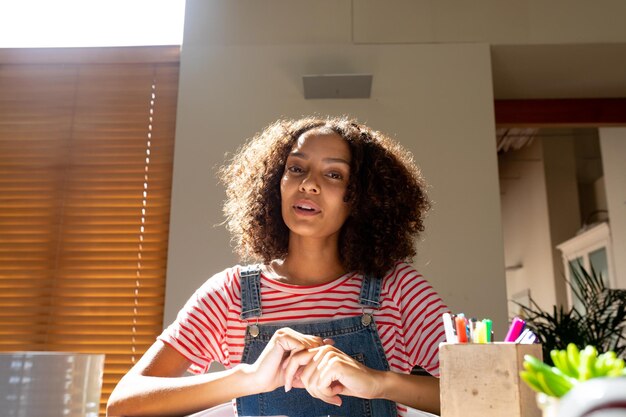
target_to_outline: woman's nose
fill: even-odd
[[[317,181],[310,175],[303,179],[303,180],[300,185],[299,190],[299,191],[304,192],[316,194],[318,194],[320,190],[319,183],[318,185]]]

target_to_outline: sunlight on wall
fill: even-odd
[[[0,48],[35,47],[79,47],[104,46],[177,45],[182,45],[184,18],[185,0],[54,0],[22,0],[16,1],[0,0]]]

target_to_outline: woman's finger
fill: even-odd
[[[308,363],[302,367],[302,372],[300,378],[304,386],[311,395],[328,403],[341,406],[342,400],[337,394],[343,390],[342,386],[330,383],[326,384],[320,381],[320,375],[322,370],[324,370],[329,362],[342,353],[331,346],[323,346],[315,350],[315,354]]]
[[[345,354],[340,351],[333,350],[319,356],[316,362],[315,372],[310,381],[316,384],[316,390],[319,394],[320,398],[327,402],[337,405],[341,405],[341,398],[337,395],[343,392],[345,388],[340,381],[341,368]]]
[[[284,370],[285,380],[285,391],[287,392],[291,389],[293,385],[293,381],[294,377],[301,367],[309,363],[311,359],[315,354],[315,349],[308,349],[306,350],[302,350],[298,352],[292,353],[289,357],[285,362]],[[302,380],[301,374],[298,379]]]
[[[281,346],[286,351],[290,351],[296,349],[303,349],[322,345],[324,342],[320,337],[316,336],[305,335],[289,328],[283,328],[276,331],[273,337],[275,343]]]

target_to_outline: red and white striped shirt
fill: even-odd
[[[385,353],[392,371],[409,373],[414,366],[419,365],[434,376],[439,376],[438,345],[446,340],[441,317],[448,309],[427,281],[410,264],[398,262],[383,280],[380,297],[380,310],[374,310],[373,314]],[[241,288],[239,274],[240,266],[236,266],[218,273],[203,284],[188,301],[178,314],[177,318],[158,338],[173,347],[192,362],[190,371],[197,373],[206,373],[211,362],[216,361],[229,368],[239,364],[244,346],[246,322],[241,320]],[[259,325],[284,321],[293,322],[322,321],[362,315],[362,308],[359,303],[362,275],[355,273],[348,273],[327,284],[311,286],[297,286],[280,282],[263,267],[261,277],[261,295],[262,315],[258,321]],[[406,411],[400,405],[399,411]]]

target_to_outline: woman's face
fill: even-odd
[[[349,205],[344,200],[349,180],[351,156],[349,146],[342,137],[335,133],[315,131],[305,132],[297,141],[288,156],[280,186],[282,215],[284,221],[291,233],[304,237],[321,238],[336,237],[349,214]]]

